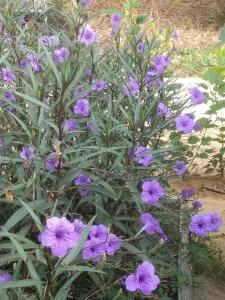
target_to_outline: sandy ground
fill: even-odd
[[[200,51],[212,47],[217,40],[218,34],[218,30],[221,28],[225,21],[225,14],[221,8],[223,5],[218,5],[217,1],[224,1],[224,8],[225,6],[225,0],[197,0],[193,1],[189,0],[140,0],[140,5],[137,10],[137,14],[142,14],[148,16],[150,21],[152,21],[159,27],[175,29],[178,33],[180,37],[180,48],[188,47],[192,47],[196,48]],[[104,15],[106,9],[113,7],[121,8],[121,1],[117,0],[93,0],[93,5],[90,9],[92,16],[94,16],[96,12],[102,12],[102,18],[97,17],[94,22],[101,36],[105,36],[108,31],[109,23]]]
[[[221,247],[225,256],[225,179],[215,176],[195,176],[194,175],[185,178],[185,181],[175,182],[171,182],[171,187],[179,193],[183,188],[192,188],[196,193],[195,198],[202,203],[202,213],[211,211],[215,211],[223,218],[223,223],[220,232],[211,235],[212,239],[215,243]],[[195,296],[194,300],[225,300],[225,286],[222,286],[207,278],[205,278],[202,283],[200,287],[195,289]],[[224,194],[215,193],[208,190],[203,187],[218,189],[224,192]]]

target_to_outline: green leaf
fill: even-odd
[[[11,241],[17,251],[20,255],[21,259],[25,262],[28,268],[32,278],[35,283],[35,285],[37,288],[38,292],[41,297],[42,293],[42,288],[40,279],[36,270],[32,262],[25,251],[24,250],[22,246],[17,241],[13,236],[12,234],[6,232],[6,233],[8,237]]]
[[[42,224],[39,218],[35,213],[32,208],[28,205],[22,200],[18,198],[18,199],[20,202],[28,212],[30,214],[36,225],[40,232],[41,231],[43,230]]]
[[[35,280],[29,279],[25,280],[20,280],[8,282],[0,285],[0,289],[17,288],[21,288],[25,287],[36,286],[36,284]]]
[[[49,64],[51,67],[55,76],[60,87],[61,90],[62,88],[62,82],[60,78],[60,75],[56,66],[46,47],[43,47],[48,60]]]
[[[8,56],[9,56],[10,52],[9,51],[7,52],[2,56],[0,58],[0,64],[4,63]]]
[[[19,92],[15,91],[14,92],[15,94],[31,103],[39,106],[47,110],[50,110],[50,107],[46,104],[43,102],[42,102],[35,98]]]
[[[96,269],[96,268],[85,266],[77,266],[71,265],[73,266],[67,266],[58,268],[55,273],[55,275],[56,277],[60,275],[62,273],[69,272],[67,273],[76,272],[94,272],[96,273],[107,274],[101,270]]]
[[[225,100],[221,100],[219,101],[215,104],[211,106],[210,111],[210,112],[214,113],[224,108],[225,108]]]
[[[141,24],[145,23],[147,21],[148,17],[148,16],[143,15],[139,15],[136,19],[136,24],[140,25]]]
[[[54,300],[66,300],[68,299],[68,295],[71,285],[76,278],[82,273],[80,272],[79,272],[75,274],[67,281],[66,282],[58,291],[55,297],[54,296]]]

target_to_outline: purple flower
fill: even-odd
[[[83,5],[88,6],[92,4],[92,0],[81,0],[81,2]]]
[[[77,130],[78,128],[79,130],[79,126],[77,122],[75,122],[77,121],[73,119],[69,119],[65,121],[64,126],[64,131],[68,132],[72,132]]]
[[[178,40],[179,36],[177,32],[178,31],[174,31],[171,37],[172,37],[173,40],[176,41]]]
[[[21,69],[25,69],[27,66],[27,61],[24,59],[20,59],[19,62],[19,68]]]
[[[55,153],[51,153],[47,158],[45,162],[46,169],[50,172],[55,171],[58,167],[59,165],[59,161]]]
[[[83,231],[86,226],[81,220],[77,219],[75,219],[73,223],[74,227],[74,231],[79,235],[81,235]]]
[[[196,235],[203,238],[204,237],[208,234],[210,229],[209,228],[208,219],[206,215],[202,215],[196,214],[192,216],[191,221],[189,225],[189,230]]]
[[[91,28],[91,26],[87,24],[86,26],[80,29],[78,37],[78,42],[85,45],[85,46],[89,46],[93,44],[96,40],[96,35],[95,31]]]
[[[12,114],[16,114],[16,109],[13,107],[9,107],[7,110],[8,112]]]
[[[86,78],[87,76],[90,80],[92,77],[92,70],[90,69],[88,70],[87,70],[85,74],[86,74]]]
[[[163,232],[158,221],[149,213],[141,213],[141,215],[140,219],[142,223],[144,226],[141,231],[144,231],[151,235],[157,234],[161,234]]]
[[[108,255],[110,256],[114,256],[117,250],[118,251],[120,248],[122,243],[121,239],[114,234],[110,233],[108,236],[107,243],[107,248],[106,250]]]
[[[85,173],[81,173],[75,178],[74,183],[77,186],[82,186],[91,184],[92,181],[90,177],[89,176],[84,174]]]
[[[151,66],[151,70],[152,70],[158,74],[162,74],[165,70],[167,67],[167,66],[171,64],[171,60],[169,56],[165,55],[160,55],[162,54],[158,55],[153,59]]]
[[[137,47],[137,51],[142,54],[143,52],[144,54],[145,48],[145,44],[143,42],[139,42],[141,43],[138,43]]]
[[[177,161],[174,167],[173,168],[176,174],[176,175],[181,176],[187,171],[187,168],[184,161]]]
[[[81,196],[83,197],[87,197],[89,193],[90,192],[86,189],[85,189],[81,188],[83,189],[79,188],[78,190]]]
[[[168,117],[171,116],[171,111],[169,107],[163,103],[160,102],[157,107],[157,116],[159,117],[164,116]]]
[[[8,272],[3,272],[5,273],[0,273],[0,286],[5,283],[12,281],[12,275]]]
[[[72,91],[73,95],[76,96],[83,97],[87,97],[88,95],[88,93],[85,87],[86,86],[80,85],[76,86],[75,86]]]
[[[122,19],[120,14],[116,13],[114,13],[114,15],[113,13],[111,17],[112,31],[112,36],[117,36],[115,35],[119,32],[121,24],[121,19]]]
[[[197,122],[195,122],[194,129],[195,132],[197,132],[201,130],[202,129],[201,125]]]
[[[11,91],[6,91],[5,94],[5,98],[9,101],[15,101],[16,99],[16,98],[15,94]]]
[[[16,79],[16,77],[13,70],[11,68],[7,67],[1,69],[1,74],[3,78],[4,81],[8,83],[11,83],[15,81]]]
[[[23,26],[27,24],[28,22],[28,17],[26,16],[21,17],[18,21],[18,24],[21,26]]]
[[[159,182],[157,180],[153,180],[151,181],[145,181],[142,185],[142,189],[141,198],[143,202],[149,204],[153,205],[157,205],[159,201],[159,199],[163,197],[164,195],[164,190],[161,186]]]
[[[222,220],[220,216],[215,212],[211,212],[206,215],[208,222],[209,231],[214,232],[218,232],[220,227],[221,227],[222,223]]]
[[[149,89],[159,88],[163,86],[163,81],[157,76],[159,75],[154,73],[156,72],[148,71],[146,74],[146,79],[145,77],[146,83]]]
[[[0,140],[0,154],[2,154],[4,150],[5,144],[5,140],[1,139]]]
[[[46,227],[45,229],[38,237],[39,242],[45,247],[49,247],[50,248],[53,255],[59,257],[64,257],[67,253],[68,249],[74,248],[76,246],[79,239],[79,235],[74,231],[74,225],[70,222],[64,217],[60,218],[56,217],[52,217],[46,220]]]
[[[183,200],[183,201],[188,199],[189,198],[193,197],[195,194],[195,193],[192,189],[188,188],[185,188],[184,190],[183,188],[180,194],[181,200]]]
[[[150,151],[145,147],[141,146],[137,146],[135,151],[132,156],[133,156],[132,159],[137,162],[137,163],[146,167],[151,165],[153,161],[153,157]]]
[[[89,101],[87,99],[83,98],[81,99],[79,99],[74,106],[74,112],[77,116],[82,117],[87,117],[89,114],[90,108]]]
[[[197,200],[195,201],[193,201],[192,204],[193,208],[198,209],[200,209],[202,206],[201,202]]]
[[[89,240],[87,240],[84,244],[83,251],[82,255],[84,260],[95,260],[93,261],[98,262],[100,261],[103,254],[105,254],[106,248],[106,244],[101,242],[99,239],[93,238]]]
[[[25,160],[32,160],[35,156],[35,151],[33,147],[29,146],[27,147],[23,147],[21,152],[20,153],[20,157]]]
[[[68,49],[64,47],[61,48],[56,50],[55,50],[53,54],[53,57],[56,64],[61,64],[65,61],[66,61],[69,56],[69,54],[70,54]]]
[[[58,37],[54,35],[52,36],[42,36],[40,39],[40,43],[46,47],[54,47],[58,46],[60,42]]]
[[[34,71],[39,72],[41,69],[41,67],[38,56],[36,54],[32,53],[28,53],[26,56],[26,59],[28,63]]]
[[[1,34],[4,30],[4,23],[0,21],[0,32]]]
[[[105,81],[104,80],[100,80],[98,81],[94,81],[92,89],[94,91],[100,92],[106,89],[107,87],[107,85]]]
[[[129,81],[123,88],[123,92],[125,96],[132,96],[130,95],[135,96],[139,91],[139,85],[137,81],[132,77],[129,77]]]
[[[176,128],[179,131],[185,133],[190,133],[194,130],[195,124],[194,120],[191,116],[187,115],[182,115],[184,116],[179,116],[175,118]]]
[[[189,91],[191,98],[192,103],[196,105],[201,104],[204,102],[205,97],[202,91],[201,91],[196,87],[191,87],[189,90]]]
[[[107,228],[105,225],[101,224],[99,225],[94,225],[92,226],[90,231],[89,234],[88,238],[91,239],[97,239],[103,243],[105,243],[106,242],[108,233]]]
[[[142,292],[145,296],[147,296],[151,295],[154,290],[157,289],[158,286],[160,282],[159,276],[155,275],[155,270],[153,265],[147,261],[145,261],[140,265],[139,265],[136,271],[136,273],[128,276],[127,277],[125,281],[126,287],[127,290],[133,292],[138,291]]]
[[[87,128],[94,132],[95,132],[95,128],[93,123],[92,122],[88,122],[87,124]]]

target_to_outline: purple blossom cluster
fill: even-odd
[[[138,94],[139,90],[139,84],[135,78],[131,77],[129,77],[129,81],[125,86],[124,84],[123,90],[123,94],[126,96],[136,96]]]
[[[5,99],[8,101],[16,101],[16,97],[14,93],[11,91],[6,91],[5,94]]]
[[[120,14],[116,13],[115,13],[113,14],[112,14],[111,18],[112,32],[112,36],[116,36],[120,29],[121,25],[122,18]]]
[[[74,184],[79,187],[79,191],[81,196],[85,197],[87,196],[89,192],[87,188],[86,187],[92,183],[92,179],[87,175],[81,172],[74,180]]]
[[[94,81],[93,83],[92,90],[95,91],[100,92],[106,89],[107,88],[107,84],[104,80],[100,80],[98,81]]]
[[[5,273],[0,273],[0,286],[5,283],[12,281],[12,277],[11,273],[7,272],[3,272]]]
[[[146,203],[153,206],[157,205],[159,201],[164,195],[165,194],[164,189],[157,180],[154,180],[150,181],[144,181],[142,185],[142,191],[141,196],[142,202]]]
[[[143,146],[137,146],[135,150],[132,152],[131,157],[132,161],[136,162],[137,163],[146,167],[151,165],[153,161],[153,157],[150,150]]]
[[[140,217],[141,222],[144,226],[142,227],[141,232],[144,231],[148,234],[151,235],[156,235],[163,239],[165,241],[167,241],[167,238],[165,234],[160,225],[159,221],[152,216],[152,214],[148,213],[142,213]]]
[[[78,42],[86,46],[90,46],[95,43],[96,39],[96,34],[95,32],[89,24],[86,25],[80,29],[78,37]]]
[[[28,53],[26,56],[26,61],[31,68],[36,72],[37,72],[41,71],[41,67],[39,57],[38,58],[37,54],[33,53]]]
[[[9,67],[5,67],[1,69],[1,75],[3,79],[6,83],[10,83],[9,84],[14,82],[16,79],[16,77],[14,71]]]
[[[5,143],[6,143],[4,139],[0,139],[0,153],[1,155],[4,151]]]
[[[83,5],[88,6],[92,4],[92,0],[81,0],[81,2]]]
[[[62,48],[54,50],[53,55],[54,61],[57,65],[60,64],[64,63],[68,58],[70,53],[68,49],[64,47],[62,47]]]
[[[190,232],[202,238],[207,236],[210,232],[218,232],[218,231],[222,224],[222,220],[220,216],[215,212],[210,212],[206,214],[196,214],[192,216],[191,221],[189,224],[189,228]]]
[[[157,116],[159,117],[166,116],[164,117],[169,117],[173,114],[172,113],[169,107],[163,103],[161,102],[160,102],[157,107]]]
[[[141,54],[143,54],[145,50],[145,43],[141,42],[140,41],[137,45],[137,51]]]
[[[187,170],[187,167],[184,161],[179,161],[181,160],[177,161],[173,168],[177,176],[181,176],[185,174]]]
[[[136,271],[135,274],[132,274],[126,277],[125,281],[125,285],[127,290],[133,292],[139,291],[139,292],[143,293],[143,295],[147,296],[151,295],[154,290],[156,290],[160,282],[160,281],[159,277],[155,274],[155,269],[153,265],[147,261],[145,261],[140,265],[138,266]]]
[[[181,190],[180,195],[181,200],[184,201],[194,196],[195,194],[194,190],[190,188],[185,188]]]
[[[45,162],[46,169],[50,172],[52,172],[56,170],[59,166],[60,163],[58,158],[56,154],[57,153],[50,153]]]
[[[189,90],[189,95],[190,93],[191,100],[194,105],[198,105],[203,103],[205,99],[205,97],[202,91],[201,91],[196,87],[191,87]]]
[[[54,35],[52,36],[42,36],[40,39],[40,43],[46,47],[57,47],[59,45],[60,41],[58,37]]]
[[[160,88],[163,84],[161,77],[161,76],[169,65],[171,64],[171,60],[169,56],[164,54],[160,54],[153,58],[149,71],[146,74],[146,78],[145,78],[147,86],[149,89],[158,88],[156,87]]]
[[[42,246],[50,248],[53,255],[60,258],[65,256],[69,250],[76,247],[82,234],[84,229],[86,226],[81,220],[77,219],[72,223],[64,217],[60,218],[56,217],[52,217],[46,220],[46,226],[42,233],[39,234],[38,239]],[[95,262],[99,262],[104,254],[112,256],[120,249],[122,243],[121,239],[114,234],[108,232],[107,228],[102,224],[98,225],[93,225],[83,246],[83,260],[92,260]]]
[[[90,109],[90,105],[88,99],[84,98],[82,98],[78,100],[77,101],[74,106],[74,112],[76,116],[81,117],[88,117],[89,115]]]
[[[196,122],[194,121],[194,117],[191,115],[186,114],[186,115],[179,116],[175,118],[176,127],[177,131],[184,133],[191,133],[196,130],[196,126],[197,126]]]
[[[83,259],[86,260],[93,260],[94,262],[98,262],[101,260],[102,256],[106,254],[110,256],[114,256],[116,252],[120,249],[122,243],[121,239],[114,234],[110,233],[108,233],[108,231],[105,225],[101,224],[99,225],[93,225],[90,231],[87,239],[83,247]]]
[[[76,131],[79,129],[79,125],[75,119],[69,119],[65,121],[64,124],[64,131],[68,133]]]
[[[35,151],[33,147],[29,146],[27,147],[23,147],[21,152],[20,153],[20,157],[25,160],[32,160],[35,156]]]

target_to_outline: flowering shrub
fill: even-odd
[[[154,34],[148,38],[141,26],[144,18],[137,19],[128,30],[121,28],[123,12],[111,15],[113,45],[99,52],[98,35],[88,22],[86,12],[92,1],[82,1],[75,6],[70,17],[53,5],[49,8],[45,7],[38,11],[31,9],[18,6],[13,2],[1,7],[1,99],[1,132],[0,155],[1,172],[0,183],[1,218],[0,245],[1,261],[0,290],[5,300],[16,295],[21,299],[29,295],[30,299],[117,299],[140,299],[141,295],[150,295],[154,292],[158,297],[167,299],[175,294],[177,289],[177,269],[176,256],[179,240],[179,197],[169,193],[168,180],[176,175],[181,176],[187,171],[184,159],[185,151],[177,141],[177,137],[184,133],[190,134],[196,130],[196,123],[192,115],[183,115],[182,110],[191,103],[180,97],[180,86],[175,84],[168,69],[174,54],[173,49],[165,49],[162,54],[163,42]],[[51,27],[53,15],[62,16],[63,23],[57,22]],[[126,35],[126,43],[122,44],[120,37],[122,29]]]

